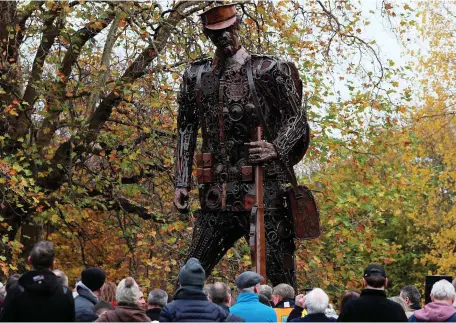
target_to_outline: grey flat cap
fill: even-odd
[[[255,286],[257,284],[263,281],[264,279],[262,276],[254,272],[250,271],[246,271],[238,276],[235,281],[236,285],[238,289],[243,289]]]

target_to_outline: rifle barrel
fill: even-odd
[[[255,262],[256,268],[256,272],[265,278],[264,282],[262,283],[266,284],[266,240],[265,235],[264,212],[264,203],[263,198],[264,194],[263,190],[264,176],[264,167],[259,163],[255,168],[255,176],[256,198],[257,209],[256,226],[256,257]],[[262,128],[260,125],[257,129],[257,137],[258,141],[262,141]]]

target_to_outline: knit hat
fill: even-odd
[[[194,258],[190,258],[187,262],[181,269],[179,273],[179,282],[181,286],[192,286],[203,287],[206,277],[205,272],[198,259]]]
[[[89,268],[82,271],[81,276],[81,280],[84,285],[92,291],[95,291],[101,289],[106,279],[106,275],[105,275],[104,271],[98,268]]]
[[[119,304],[121,302],[131,304],[136,304],[139,299],[139,294],[140,290],[139,287],[135,281],[132,277],[127,277],[120,282],[117,287],[116,294],[116,299]]]

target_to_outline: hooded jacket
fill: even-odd
[[[145,310],[141,308],[135,304],[129,304],[120,302],[114,310],[111,310],[104,313],[95,321],[98,322],[151,322],[151,320],[146,314]]]
[[[75,311],[76,321],[81,322],[91,322],[96,321],[98,317],[94,311],[94,307],[99,301],[96,295],[87,287],[81,282],[79,282],[76,288],[78,295],[74,298],[75,306]]]
[[[18,281],[18,285],[7,294],[2,312],[0,314],[0,321],[29,321],[33,322],[42,321],[54,322],[59,321],[67,322],[75,320],[75,309],[74,302],[71,291],[67,288],[62,286],[58,283],[57,278],[50,270],[35,270],[25,273]]]
[[[452,305],[445,303],[436,301],[427,304],[424,308],[420,310],[416,310],[413,314],[409,319],[409,322],[456,322],[456,309],[454,309]]]

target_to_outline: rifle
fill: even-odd
[[[263,285],[266,283],[266,240],[265,236],[264,213],[263,191],[264,173],[264,167],[259,163],[255,168],[255,182],[256,202],[251,211],[250,234],[249,244],[250,244],[251,257],[253,266],[252,270],[264,277]],[[257,141],[262,141],[262,128],[260,125],[257,129],[256,137]]]

